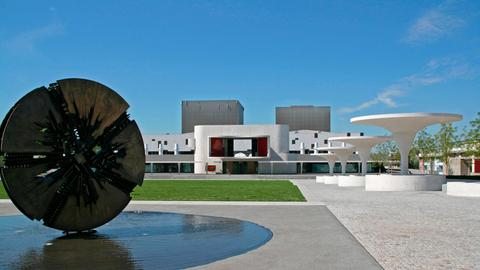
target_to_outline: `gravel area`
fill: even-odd
[[[441,192],[367,192],[360,188],[340,188],[335,185],[316,184],[313,180],[294,180],[306,197],[308,201],[325,203],[330,210],[385,269],[480,269],[480,199],[474,198],[451,197]]]

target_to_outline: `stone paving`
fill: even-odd
[[[320,202],[326,204],[329,209],[385,269],[480,269],[480,199],[474,198],[451,197],[441,192],[367,192],[360,188],[340,188],[335,185],[318,184],[311,180],[292,180],[300,188],[309,202]]]
[[[160,203],[151,202],[147,203],[133,202],[125,210],[136,211],[154,211],[184,213],[202,215],[209,215],[234,218],[251,221],[269,228],[273,233],[273,238],[263,246],[243,254],[193,268],[197,269],[219,270],[228,269],[252,269],[265,270],[276,269],[280,270],[303,269],[307,270],[318,269],[370,270],[382,269],[378,263],[358,242],[330,212],[325,206],[317,204],[269,204],[253,204],[248,202],[241,204],[202,202],[179,204],[166,202]],[[9,201],[0,201],[0,215],[20,214]],[[189,254],[184,254],[180,256],[189,256]]]

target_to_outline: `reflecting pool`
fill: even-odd
[[[251,222],[228,218],[160,212],[124,212],[107,224],[98,228],[95,234],[76,234],[64,235],[59,231],[46,227],[23,216],[8,216],[0,217],[0,269],[154,269],[180,269],[209,263],[247,252],[264,244],[272,238],[272,232],[266,228]]]

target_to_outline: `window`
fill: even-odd
[[[297,142],[294,140],[292,140],[292,144],[295,144]]]
[[[153,163],[152,167],[152,173],[177,173],[179,172],[179,168],[178,163]]]
[[[183,173],[194,173],[194,163],[181,163],[180,166],[180,172]]]
[[[360,132],[360,136],[364,136],[364,133],[362,132]]]
[[[151,163],[145,163],[145,173],[151,173],[152,171],[152,167]]]
[[[268,141],[268,137],[244,138],[225,138],[211,137],[210,140],[210,156],[213,157],[267,157],[269,148]]]
[[[298,140],[298,138],[295,138],[295,140]]]
[[[315,144],[311,144],[311,148],[312,150],[315,146]]]
[[[328,144],[328,139],[325,139],[324,142],[324,144]]]
[[[152,141],[153,142],[156,140],[153,138]]]
[[[314,133],[314,138],[318,138],[318,133]]]
[[[188,145],[188,139],[185,139],[185,145]]]
[[[167,145],[169,143],[165,140],[163,144],[163,145]]]
[[[349,131],[347,134],[347,137],[351,136],[351,133]]]

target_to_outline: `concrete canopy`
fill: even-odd
[[[329,146],[327,147],[321,147],[315,148],[316,150],[321,151],[327,151],[331,153],[332,151],[339,159],[341,164],[342,170],[342,174],[346,174],[346,165],[348,158],[352,155],[355,150],[355,148],[351,146]]]
[[[343,142],[352,145],[354,145],[360,157],[362,164],[362,170],[361,174],[366,176],[367,170],[367,162],[372,147],[376,145],[387,141],[393,138],[390,136],[348,136],[344,137],[332,137],[327,140],[332,141]]]
[[[408,154],[412,143],[418,131],[430,125],[436,124],[447,123],[461,120],[462,116],[458,114],[440,113],[396,113],[394,114],[383,114],[363,116],[351,118],[351,123],[355,124],[372,125],[382,127],[388,130],[392,133],[393,139],[397,144],[399,148],[401,157],[401,174],[404,175],[408,174]]]

